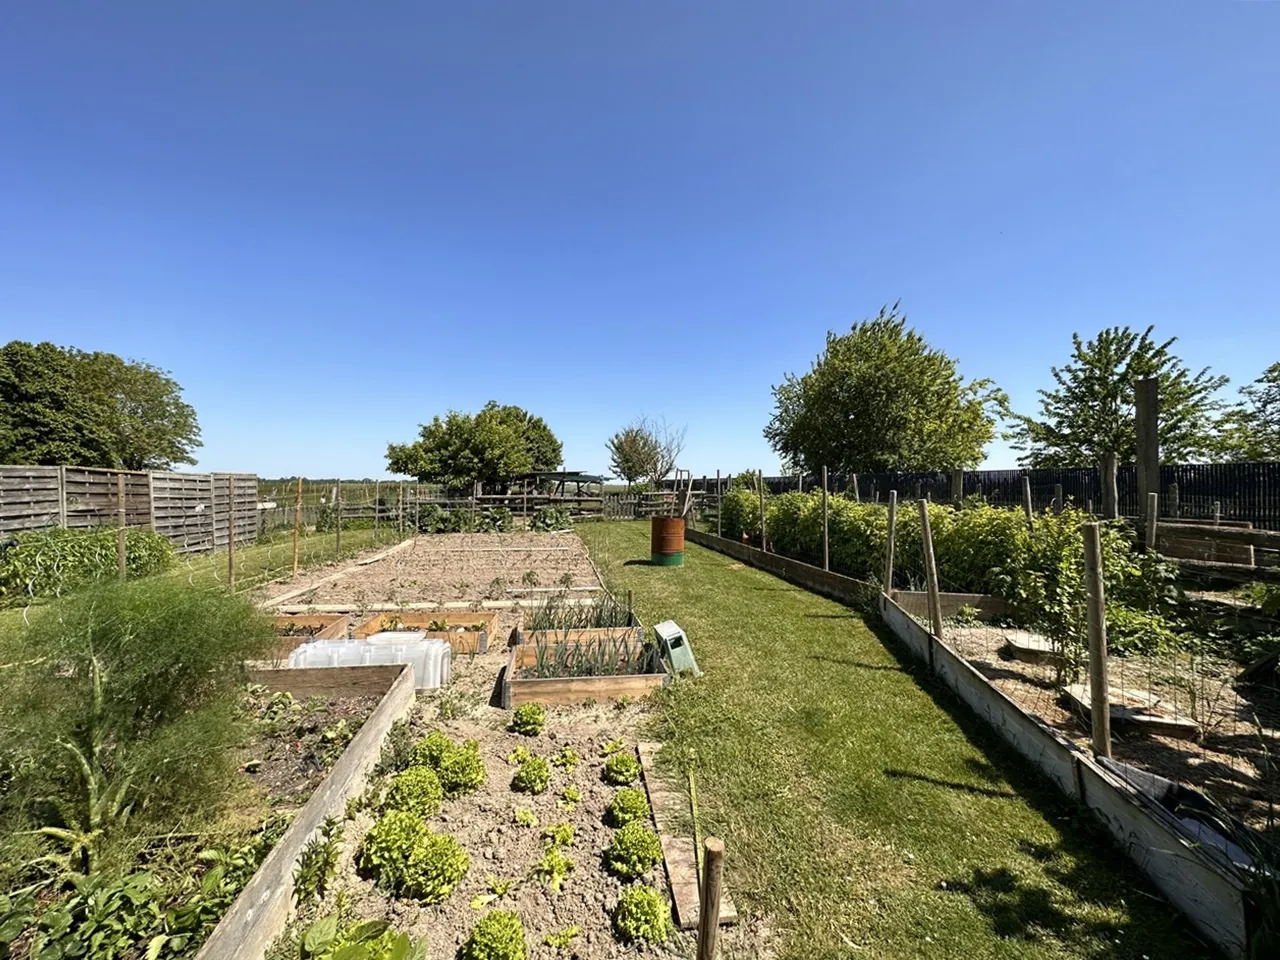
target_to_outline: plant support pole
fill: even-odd
[[[703,873],[700,894],[698,935],[697,942],[697,960],[714,960],[717,945],[720,917],[721,890],[723,873],[724,842],[717,837],[707,837],[703,844]]]
[[[378,541],[379,525],[380,512],[379,495],[380,485],[379,481],[375,481],[375,493],[373,505],[374,515],[373,539],[375,543]]]
[[[127,536],[126,527],[127,523],[125,497],[125,480],[123,472],[118,472],[117,477],[117,499],[118,503],[117,516],[117,555],[118,575],[121,580],[127,579]]]
[[[828,512],[828,471],[825,465],[821,468],[822,494],[822,519],[823,541],[823,571],[829,571],[829,535]]]
[[[342,511],[342,498],[341,480],[338,480],[335,488],[334,503],[334,507],[336,523],[336,541],[335,550],[337,554],[341,554]]]
[[[759,493],[759,503],[761,515],[760,520],[761,544],[761,549],[767,552],[767,536],[765,510],[763,471],[759,469],[758,473]]]
[[[1113,451],[1103,454],[1102,465],[1102,494],[1103,518],[1109,520],[1115,520],[1119,517],[1117,476],[1118,468],[1118,457]]]
[[[1146,499],[1145,522],[1145,541],[1144,548],[1146,552],[1156,552],[1156,542],[1158,523],[1159,493],[1149,492]]]
[[[1034,531],[1034,515],[1032,503],[1031,485],[1029,475],[1024,474],[1022,479],[1023,495],[1023,506],[1027,524],[1029,531]]]
[[[928,501],[921,499],[918,504],[921,521],[922,538],[930,620],[932,633],[939,640],[943,639],[943,628],[937,570],[935,561],[928,508]],[[930,647],[930,659],[932,667],[932,647]]]
[[[296,577],[299,567],[299,544],[302,498],[303,479],[299,475],[297,479],[292,544],[292,572]]]
[[[233,590],[235,586],[235,573],[234,558],[236,533],[235,526],[235,500],[234,483],[235,479],[233,475],[228,474],[227,480],[228,500],[228,587]]]
[[[892,600],[893,592],[894,554],[895,548],[897,498],[897,491],[892,489],[889,493],[888,506],[888,527],[886,549],[886,557],[884,583],[884,594]]]
[[[1111,758],[1110,730],[1110,713],[1104,590],[1102,568],[1100,528],[1097,522],[1083,524],[1085,582],[1087,597],[1090,693],[1090,710],[1092,742],[1095,755]]]
[[[721,518],[722,502],[721,481],[720,470],[716,471],[716,511],[717,521],[716,534],[719,538],[722,534],[722,522]]]

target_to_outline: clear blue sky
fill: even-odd
[[[1183,357],[1247,382],[1280,355],[1280,3],[690,2],[399,3],[121,2],[92,4],[25,0],[0,12],[0,338],[43,339],[147,360],[174,372],[205,428],[201,467],[272,474],[379,475],[387,440],[408,440],[431,415],[496,399],[541,413],[564,440],[568,468],[605,468],[604,438],[639,412],[689,424],[685,464],[696,472],[777,466],[760,432],[771,411],[770,385],[810,364],[825,336],[901,297],[911,321],[973,376],[993,376],[1024,409],[1067,353],[1070,333],[1122,322],[1181,337]],[[1012,466],[1012,454],[995,444],[988,463]]]

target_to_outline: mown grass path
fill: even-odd
[[[1090,822],[992,735],[953,697],[916,671],[907,654],[855,612],[690,543],[684,568],[648,567],[648,524],[602,523],[582,526],[579,531],[612,588],[633,590],[637,611],[647,624],[672,617],[686,630],[705,676],[663,692],[659,724],[667,758],[696,755],[700,809],[707,829],[726,839],[728,880],[740,907],[772,918],[779,953],[786,957],[1089,958],[1190,958],[1214,955]]]

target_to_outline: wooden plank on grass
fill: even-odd
[[[683,795],[669,788],[656,773],[656,757],[660,744],[645,742],[638,745],[637,750],[644,774],[644,781],[660,839],[677,923],[681,929],[692,930],[698,927],[700,900],[694,837],[678,835],[688,819],[688,806]],[[727,887],[723,887],[720,908],[720,925],[736,924],[738,918],[737,911]]]

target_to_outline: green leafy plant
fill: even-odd
[[[37,598],[65,596],[96,581],[115,578],[118,574],[117,535],[115,528],[104,527],[93,530],[72,530],[61,528],[17,533],[10,544],[0,553],[0,604],[28,601]],[[163,536],[144,529],[128,529],[126,533],[126,571],[131,580],[153,575],[173,565],[177,556],[175,549]]]
[[[521,764],[531,759],[534,755],[528,748],[523,745],[519,745],[507,755],[506,760],[508,764],[517,765]]]
[[[426,767],[434,771],[439,780],[446,798],[455,798],[475,790],[485,781],[486,772],[477,741],[469,740],[460,745],[453,742],[442,731],[432,731],[414,748],[413,765]]]
[[[385,740],[378,761],[371,772],[375,778],[399,772],[409,767],[413,760],[415,746],[411,726],[407,718],[402,718],[393,722]]]
[[[546,708],[542,703],[532,702],[521,705],[514,712],[509,727],[511,731],[524,736],[535,737],[541,733],[545,726],[547,717]]]
[[[573,773],[579,765],[581,761],[580,755],[571,747],[565,746],[552,757],[551,762],[554,766],[562,769],[567,773]]]
[[[572,518],[568,509],[557,507],[540,507],[535,512],[530,522],[530,529],[536,531],[554,531],[572,528]]]
[[[558,799],[558,806],[567,811],[572,811],[583,800],[583,796],[580,790],[574,786],[570,785],[563,790]]]
[[[411,767],[396,776],[391,785],[384,804],[386,809],[407,811],[426,820],[439,812],[443,799],[443,789],[439,779],[434,771],[426,767]]]
[[[531,810],[524,808],[517,808],[513,814],[513,821],[518,825],[533,828],[537,826],[538,822],[536,817]]]
[[[299,960],[427,960],[427,944],[425,940],[414,942],[405,934],[395,932],[385,920],[367,920],[341,927],[338,915],[331,915],[315,920],[302,934],[299,945]]]
[[[561,822],[544,829],[541,836],[549,845],[556,846],[573,845],[575,837],[574,825],[567,822]]]
[[[618,752],[610,755],[605,762],[602,772],[602,778],[607,783],[620,786],[625,786],[632,783],[640,776],[641,770],[639,762],[634,754],[630,752]]]
[[[405,811],[394,810],[385,814],[371,829],[365,838],[360,857],[360,869],[381,887],[394,895],[410,897],[426,904],[437,903],[445,900],[469,868],[470,860],[465,850],[451,836],[433,833],[421,819]]]
[[[558,952],[570,948],[573,941],[580,936],[580,928],[576,925],[572,925],[561,930],[547,934],[543,941],[545,945]]]
[[[542,857],[532,868],[532,874],[556,893],[561,893],[564,881],[575,868],[575,862],[564,854],[559,846],[553,845],[546,848]]]
[[[617,738],[608,741],[600,747],[600,756],[607,757],[620,751],[625,748],[625,741],[621,738]]]
[[[617,831],[604,854],[604,861],[607,869],[623,880],[631,880],[644,874],[662,860],[662,850],[658,836],[652,829],[637,821],[632,821]]]
[[[471,909],[480,909],[496,901],[509,894],[519,886],[519,882],[514,879],[500,879],[491,875],[486,877],[486,886],[489,892],[485,894],[478,895],[471,900],[470,905]]]
[[[536,795],[543,793],[548,789],[550,778],[550,768],[546,759],[539,757],[531,757],[519,766],[511,782],[511,787],[514,791]]]
[[[478,921],[457,953],[457,960],[527,960],[527,951],[524,927],[518,916],[509,911],[495,910]]]
[[[633,788],[624,788],[617,793],[606,809],[605,814],[605,821],[608,826],[619,828],[636,821],[648,822],[650,815],[650,807],[644,791]]]
[[[644,941],[655,943],[664,942],[670,936],[672,928],[669,904],[664,896],[655,889],[646,885],[633,885],[624,890],[614,911],[613,918],[613,929],[616,936],[625,943]]]
[[[340,822],[335,817],[326,817],[316,835],[309,840],[299,857],[294,872],[294,903],[300,907],[313,901],[322,900],[336,874],[339,855],[343,839],[343,830]]]

